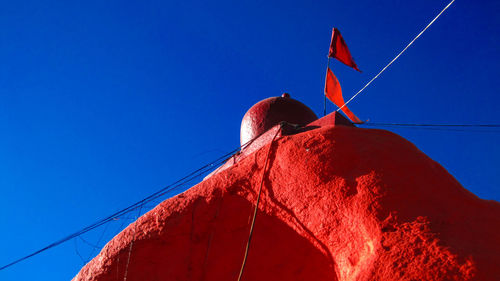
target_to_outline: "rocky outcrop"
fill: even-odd
[[[466,190],[443,168],[401,137],[386,131],[339,126],[328,126],[294,135],[281,137],[272,144],[268,169],[265,175],[262,195],[243,280],[500,280],[500,203],[493,201],[482,200]],[[123,280],[127,270],[127,280],[237,280],[249,232],[250,222],[269,144],[215,175],[179,195],[165,201],[138,219],[134,238],[134,223],[125,229],[106,245],[99,255],[86,265],[73,280]],[[134,241],[127,268],[129,244]]]

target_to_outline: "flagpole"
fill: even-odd
[[[324,91],[324,116],[326,116],[326,109],[327,99],[326,94]],[[327,68],[326,71],[328,75],[329,61],[330,63],[330,57],[328,56],[327,64]],[[326,81],[325,82],[326,84]]]

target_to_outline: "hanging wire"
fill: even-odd
[[[441,14],[451,6],[455,0],[452,0],[425,28],[400,52],[396,57],[392,60],[376,75],[363,87],[345,103],[338,110],[337,108],[337,112],[339,111],[348,104],[362,92],[390,66],[393,63],[415,42],[437,19],[441,16]]]
[[[212,245],[212,241],[214,237],[214,233],[216,228],[217,222],[217,220],[219,216],[220,210],[222,206],[223,202],[223,197],[221,197],[221,199],[216,210],[215,217],[214,215],[213,221],[214,219],[214,224],[210,233],[209,240],[208,238],[208,243],[203,262],[202,270],[202,274],[200,279],[201,281],[205,281],[209,254]]]
[[[111,221],[118,217],[137,209],[142,203],[148,202],[164,195],[188,183],[194,179],[205,173],[211,169],[216,163],[224,163],[220,160],[226,160],[224,159],[220,158],[213,162],[202,167],[177,181],[170,185],[158,191],[136,203],[90,225],[74,233],[69,235],[38,250],[30,254],[16,260],[1,267],[0,266],[0,271],[5,269],[18,263],[41,253],[47,250],[57,246],[67,241],[80,235],[90,231]]]
[[[102,248],[102,247],[98,245],[100,244],[110,224],[108,223],[107,223],[104,228],[96,243],[95,244],[91,243],[86,240],[81,236],[78,237],[87,244],[92,247],[92,249],[86,260],[86,263],[91,260],[96,250],[98,250]]]
[[[242,265],[239,274],[237,281],[241,281],[244,270],[246,263],[250,246],[251,241],[256,220],[259,203],[265,177],[265,175],[267,167],[272,146],[279,132],[281,132],[282,127],[280,124],[280,128],[277,130],[270,143],[262,173],[262,177],[255,205],[255,210],[254,208],[253,216],[249,233],[248,241],[247,242],[243,259]]]
[[[80,259],[82,263],[82,265],[85,265],[86,262],[80,253],[78,249],[77,238],[75,238],[73,239],[74,243],[74,249],[76,254]]]
[[[107,223],[125,214],[142,207],[146,203],[156,199],[188,183],[194,179],[207,172],[215,166],[224,162],[231,157],[236,152],[253,141],[253,139],[247,143],[228,153],[218,158],[212,162],[192,172],[186,176],[152,194],[145,198],[115,213],[92,224],[82,229],[44,247],[34,252],[0,267],[0,271],[10,267],[22,261],[32,257],[52,248],[57,246]],[[360,90],[337,110],[338,112],[355,98],[376,79],[394,62],[433,24],[441,15],[441,14],[453,4],[455,0],[453,0],[413,39],[391,62],[390,62]],[[247,253],[246,252],[238,280],[240,280],[245,264]],[[252,234],[250,231],[250,235],[247,247],[247,252]],[[253,225],[255,222],[255,213],[251,229],[251,232],[253,230]],[[261,190],[259,190],[259,199]],[[375,123],[371,123],[372,125],[376,125]]]
[[[125,269],[124,278],[123,280],[126,281],[127,279],[128,272],[128,268],[130,263],[131,255],[133,247],[136,237],[137,229],[137,225],[138,221],[137,220],[140,216],[142,209],[142,204],[141,207],[139,209],[138,214],[134,223],[134,228],[133,237],[129,247],[128,255]]]
[[[415,129],[435,131],[444,131],[465,132],[496,133],[500,132],[500,130],[494,130],[500,128],[500,124],[434,124],[412,123],[373,123],[368,123],[358,124],[356,125],[375,127],[382,127],[408,129]]]
[[[171,184],[165,187],[137,202],[98,221],[48,245],[40,249],[0,267],[0,271],[10,267],[18,263],[64,243],[72,239],[92,230],[135,210],[147,203],[151,202],[160,197],[179,188],[184,186],[202,175],[210,171],[215,167],[223,163],[235,155],[234,154],[251,144],[255,140],[263,134],[259,134],[251,140],[235,149],[219,157],[211,162],[192,172]]]
[[[83,241],[81,242],[83,242],[89,246],[95,249],[98,248],[100,248],[95,244],[91,243],[82,237],[83,236],[78,236],[79,239]]]
[[[364,123],[359,125],[363,125],[384,126],[393,126],[412,127],[462,127],[483,128],[500,128],[500,124],[434,124],[412,123],[383,123],[367,122],[369,123]]]
[[[120,255],[117,255],[117,260],[116,265],[117,263],[117,268],[116,270],[117,276],[116,280],[119,280],[119,275],[120,267],[119,269],[120,259]],[[121,225],[119,226],[118,231],[124,230],[123,229],[123,228],[128,219],[122,219]]]

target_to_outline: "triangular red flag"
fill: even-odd
[[[345,104],[344,100],[342,96],[342,92],[341,87],[339,82],[329,67],[327,71],[325,83],[325,88],[324,92],[327,98],[340,108],[352,122],[357,123],[363,123],[348,107],[343,104]]]
[[[351,67],[360,72],[362,72],[358,68],[352,57],[348,48],[340,32],[337,28],[333,28],[331,41],[329,53],[328,58],[335,58],[346,65]]]

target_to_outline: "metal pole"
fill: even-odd
[[[326,109],[327,99],[325,91],[324,94],[324,115],[322,116],[326,116]],[[327,63],[327,67],[326,72],[327,70],[327,74],[328,76],[328,71],[330,59],[330,57],[328,57]],[[326,84],[326,79],[325,82]]]

